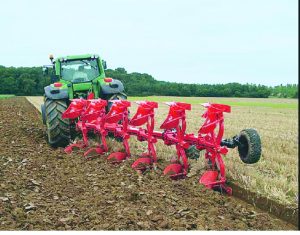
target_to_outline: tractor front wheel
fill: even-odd
[[[64,147],[68,145],[70,141],[71,138],[70,123],[68,119],[62,119],[62,113],[68,108],[66,100],[54,100],[47,98],[45,100],[45,115],[48,140],[48,143],[53,147]]]
[[[239,144],[238,146],[238,150],[240,158],[244,163],[249,164],[253,164],[259,161],[259,160],[261,156],[261,141],[260,137],[258,133],[255,129],[245,129],[240,132],[238,139]]]

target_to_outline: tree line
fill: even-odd
[[[123,68],[118,68],[116,69],[107,69],[105,72],[107,77],[118,79],[123,82],[127,95],[132,96],[149,96],[153,95],[168,96],[185,96],[208,97],[239,97],[262,98],[272,97],[289,98],[298,98],[298,84],[290,84],[271,87],[262,85],[233,83],[221,84],[189,84],[161,81],[155,80],[151,75],[144,73],[136,73],[138,72],[129,73]],[[44,92],[44,87],[50,84],[50,76],[43,76],[41,67],[5,67],[0,65],[0,80],[1,84],[0,89],[0,94],[31,95],[42,95]]]

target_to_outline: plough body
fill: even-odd
[[[178,102],[167,102],[166,104],[170,106],[168,115],[160,127],[161,131],[154,131],[155,119],[155,110],[158,106],[157,102],[147,101],[137,101],[138,107],[136,114],[130,119],[128,110],[131,104],[128,100],[113,100],[110,110],[107,114],[105,111],[108,104],[106,100],[96,99],[73,99],[67,110],[63,113],[62,117],[76,120],[76,127],[77,131],[82,133],[83,140],[77,143],[71,144],[65,148],[65,153],[71,153],[73,148],[88,149],[83,155],[88,159],[91,152],[95,152],[100,155],[108,152],[108,146],[106,140],[108,133],[113,133],[114,137],[119,138],[122,140],[125,151],[115,152],[110,154],[107,159],[112,163],[120,163],[131,156],[130,147],[128,141],[131,136],[136,136],[138,141],[147,141],[147,151],[132,164],[132,168],[140,172],[157,167],[157,156],[155,144],[158,140],[162,140],[165,145],[174,145],[176,149],[177,157],[172,159],[170,164],[164,169],[163,174],[168,175],[172,179],[178,179],[186,177],[189,167],[186,150],[193,146],[200,151],[205,150],[205,158],[210,168],[200,177],[199,182],[208,188],[220,190],[229,194],[233,193],[231,188],[226,185],[226,177],[225,166],[222,157],[227,154],[229,148],[235,148],[239,143],[237,138],[230,140],[222,140],[224,132],[224,112],[230,113],[231,109],[229,105],[206,103],[202,105],[207,109],[202,116],[205,120],[203,124],[200,128],[197,135],[186,133],[186,111],[191,110],[191,105],[186,103]],[[94,132],[101,140],[96,147],[89,148],[88,135],[89,132]]]

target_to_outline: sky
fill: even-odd
[[[0,10],[0,65],[9,66],[42,66],[50,63],[48,55],[61,56],[91,53],[99,54],[107,63],[108,68],[124,67],[129,72],[148,73],[158,80],[189,83],[212,84],[233,82],[259,84],[271,86],[290,83],[298,83],[298,0],[155,0],[50,0],[24,0],[1,1]]]

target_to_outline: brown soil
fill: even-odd
[[[277,202],[269,198],[265,197],[260,194],[253,192],[250,191],[242,187],[239,184],[231,182],[229,185],[232,187],[233,193],[234,196],[239,198],[246,202],[247,202],[265,211],[267,211],[279,218],[290,223],[291,223],[296,226],[299,227],[299,223],[298,219],[299,213],[299,209],[294,207],[290,207]]]
[[[53,149],[48,146],[45,139],[45,132],[38,111],[27,101],[23,98],[13,98],[0,101],[0,205],[0,230],[7,230],[295,230],[295,227],[234,197],[229,197],[207,189],[198,184],[198,176],[193,176],[184,180],[174,181],[162,176],[161,170],[150,172],[140,177],[135,171],[130,168],[133,158],[118,166],[107,163],[104,156],[88,161],[82,158],[82,152],[76,152],[67,156],[62,149]],[[162,169],[168,162],[161,162]]]

